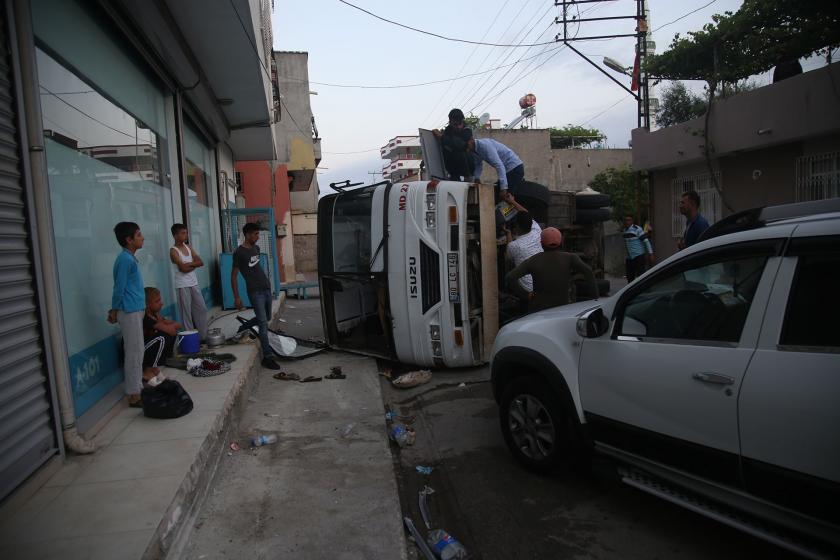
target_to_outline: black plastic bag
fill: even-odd
[[[167,379],[154,387],[147,387],[142,390],[141,396],[144,415],[151,418],[165,419],[178,418],[187,414],[193,409],[193,402],[189,395],[178,381]]]

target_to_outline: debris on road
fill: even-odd
[[[299,382],[303,383],[316,382],[320,382],[323,378],[319,376],[312,376],[310,375],[299,380]]]
[[[427,559],[428,560],[436,560],[436,557],[424,540],[422,536],[416,528],[411,518],[406,516],[404,519],[404,524],[413,538],[416,545]]]
[[[461,382],[458,386],[459,388],[463,388],[466,387],[466,383],[465,382]]]
[[[299,381],[300,377],[297,373],[288,373],[284,371],[280,371],[272,376],[274,379],[278,380]]]
[[[281,318],[277,318],[277,322],[278,321],[282,323],[286,323],[288,321],[285,319]]]
[[[434,469],[434,467],[428,466],[417,465],[415,468],[418,473],[426,475],[430,475]]]
[[[341,436],[342,438],[346,438],[350,436],[352,432],[355,427],[355,423],[349,423],[343,428],[341,432]]]
[[[418,497],[419,507],[422,517],[427,529],[431,529],[431,519],[428,511],[428,507],[427,503],[428,497],[435,492],[432,488],[428,486],[424,486],[424,488],[419,491]]]
[[[342,373],[342,369],[341,366],[334,366],[330,368],[331,373],[325,376],[328,379],[345,379],[346,375]]]
[[[428,533],[428,544],[435,552],[441,560],[460,560],[468,558],[467,550],[459,541],[443,530],[438,529]]]
[[[299,319],[295,321],[295,324],[301,326],[299,325],[303,325],[303,321]]]
[[[275,434],[269,434],[256,436],[251,440],[251,447],[255,448],[276,443],[278,440],[278,436]]]
[[[237,452],[241,450],[241,448],[237,442],[231,442],[229,445],[230,450],[234,452]]]
[[[279,414],[271,413],[264,413],[264,416],[272,418],[277,418],[281,416]]]
[[[427,383],[432,379],[432,374],[430,370],[418,370],[406,373],[392,380],[393,385],[398,388],[410,388]]]
[[[391,428],[389,432],[390,438],[401,448],[413,445],[416,439],[416,435],[413,429],[397,422]]]

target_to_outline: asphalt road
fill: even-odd
[[[787,552],[622,484],[611,464],[597,460],[591,473],[540,477],[522,469],[509,453],[499,430],[498,410],[492,396],[487,367],[464,371],[436,370],[430,383],[408,391],[396,389],[383,379],[383,397],[412,422],[416,432],[416,444],[399,451],[397,472],[403,510],[409,512],[418,526],[423,526],[418,504],[418,493],[426,484],[436,490],[429,500],[433,527],[446,529],[466,546],[474,560],[587,558],[604,559],[729,559],[752,558],[773,559],[792,558]],[[430,477],[416,472],[416,465],[435,467]]]

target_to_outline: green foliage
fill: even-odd
[[[738,12],[712,16],[713,22],[705,25],[701,31],[688,33],[688,38],[675,37],[668,51],[648,57],[644,68],[651,77],[663,79],[694,79],[707,81],[713,89],[721,82],[733,84],[744,78],[767,71],[780,63],[795,60],[815,54],[825,54],[829,49],[840,45],[840,2],[833,0],[745,0]]]
[[[612,203],[612,217],[617,223],[622,224],[625,215],[629,214],[634,215],[638,224],[644,223],[648,218],[647,214],[649,206],[649,186],[646,176],[643,176],[638,199],[638,203],[641,208],[642,216],[637,216],[637,197],[636,173],[628,166],[617,168],[609,168],[597,174],[589,184],[589,187],[599,192],[610,195]]]
[[[688,90],[682,82],[676,81],[665,87],[661,95],[659,107],[656,113],[656,122],[658,126],[663,127],[675,125],[703,115],[706,110],[706,101],[698,95]]]
[[[600,130],[586,127],[569,124],[561,128],[553,127],[549,128],[550,133],[551,149],[577,148],[590,147],[594,144],[599,144],[607,138]]]
[[[479,117],[472,116],[468,116],[464,118],[465,127],[467,127],[472,129],[476,129],[479,128],[478,121],[479,123]]]

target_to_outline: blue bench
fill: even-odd
[[[307,289],[314,288],[319,288],[319,283],[314,281],[308,282],[295,282],[283,284],[280,289],[281,291],[285,291],[288,297],[293,290],[297,299],[308,299]]]

